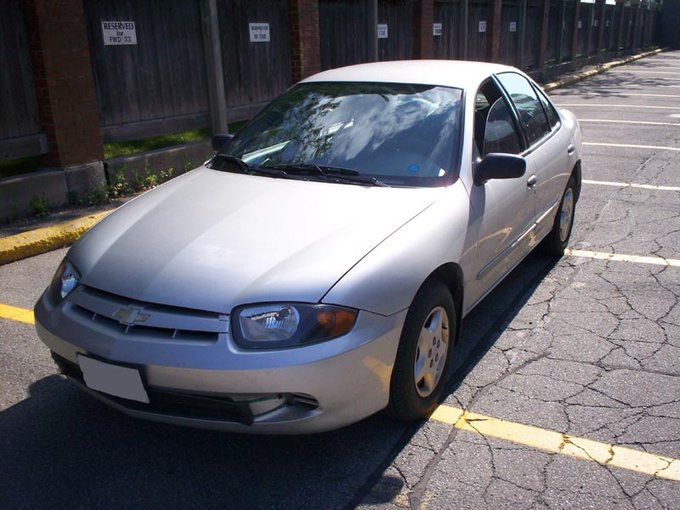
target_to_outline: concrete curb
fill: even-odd
[[[658,49],[642,53],[641,53],[622,59],[606,63],[598,66],[597,68],[574,74],[560,80],[548,83],[542,86],[543,89],[548,92],[569,85],[576,83],[583,80],[603,73],[612,68],[627,64],[643,58],[655,55],[661,53],[664,49]]]
[[[0,265],[20,260],[70,245],[111,211],[90,215],[52,226],[33,230],[0,239]]]
[[[42,228],[0,239],[0,265],[16,261],[67,246],[74,242],[91,227],[111,211],[91,215],[49,227]],[[572,75],[563,79],[551,82],[543,86],[544,90],[549,91],[557,89],[605,72],[609,69],[629,63],[643,58],[661,53],[663,49],[658,49],[634,55],[623,59],[604,64],[594,69]]]

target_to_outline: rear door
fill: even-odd
[[[534,232],[534,242],[540,240],[550,229],[570,172],[569,135],[566,129],[562,129],[557,113],[547,99],[529,79],[517,73],[507,71],[496,76],[513,103],[524,135],[527,148],[523,155],[533,170],[534,184],[536,195],[536,216],[538,225]]]

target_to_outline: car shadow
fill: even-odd
[[[27,398],[0,413],[0,456],[3,475],[0,479],[0,499],[3,508],[94,508],[109,507],[152,508],[183,507],[218,508],[343,508],[356,506],[379,481],[381,490],[371,493],[371,503],[389,502],[403,489],[404,481],[384,471],[424,424],[400,424],[378,414],[350,427],[328,433],[304,436],[251,436],[192,429],[137,420],[115,411],[86,395],[72,383],[57,374],[39,380],[30,386]],[[490,324],[481,336],[478,327],[466,328],[458,347],[469,356],[456,367],[453,381],[461,381],[486,353],[553,266],[555,261],[531,255],[467,318],[464,324],[482,322]]]
[[[463,322],[461,335],[456,346],[455,356],[447,393],[452,395],[478,363],[492,347],[527,303],[538,287],[559,261],[559,258],[546,256],[534,251],[520,264],[488,295],[468,315]],[[542,318],[536,317],[536,323]]]

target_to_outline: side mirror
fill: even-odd
[[[474,168],[474,183],[479,186],[492,179],[510,179],[524,176],[526,171],[526,161],[522,157],[510,154],[492,153],[484,157]]]
[[[212,148],[214,152],[219,153],[223,151],[228,145],[235,135],[232,134],[217,134],[212,137]]]

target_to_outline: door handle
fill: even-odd
[[[537,183],[538,179],[537,179],[536,175],[531,175],[527,181],[527,186],[530,188],[534,188]]]
[[[575,148],[573,144],[570,144],[567,149],[568,155],[573,155]]]

